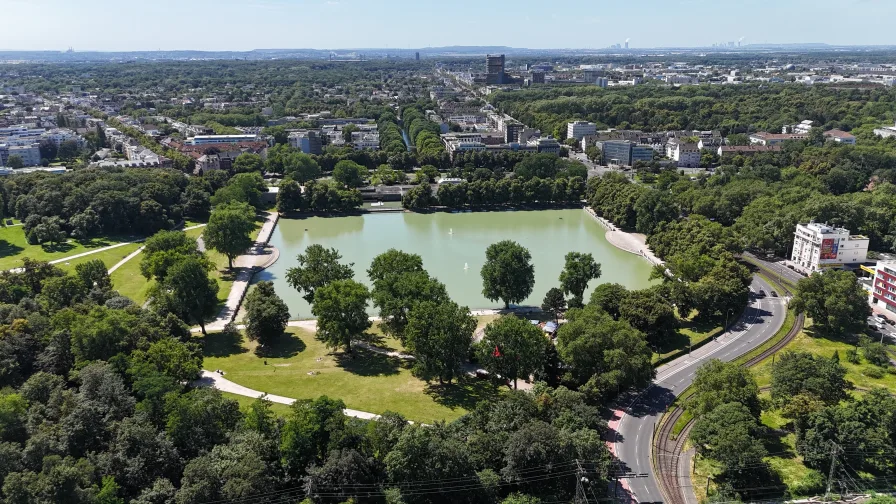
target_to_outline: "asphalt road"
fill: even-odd
[[[805,277],[800,273],[787,267],[784,259],[778,258],[769,259],[745,252],[744,255],[759,261],[768,269],[784,280],[795,284],[801,279]]]
[[[730,361],[760,345],[772,337],[784,323],[787,308],[783,297],[758,297],[753,294],[761,290],[770,293],[772,289],[770,285],[758,277],[754,277],[750,302],[739,321],[727,332],[721,335],[714,341],[696,350],[690,355],[678,359],[657,369],[657,376],[652,386],[638,396],[631,398],[617,426],[615,438],[615,452],[622,465],[622,472],[647,473],[648,477],[627,479],[628,491],[636,502],[662,502],[663,498],[651,462],[651,445],[655,426],[659,418],[677,395],[690,385],[698,368],[707,361],[715,358],[725,361]]]

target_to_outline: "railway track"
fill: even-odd
[[[693,418],[684,426],[679,434],[675,436],[673,431],[685,412],[680,405],[661,418],[659,427],[653,441],[652,456],[654,470],[657,475],[661,491],[669,504],[686,504],[686,500],[682,494],[679,479],[680,470],[679,465],[680,457],[689,432],[695,422]],[[742,363],[742,367],[752,367],[759,364],[779,351],[792,341],[801,332],[805,317],[801,314],[796,316],[792,326],[782,339],[753,357]],[[784,293],[792,295],[791,290],[782,282],[775,281],[774,273],[761,266],[755,265]]]

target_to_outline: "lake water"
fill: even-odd
[[[540,305],[548,289],[559,285],[558,277],[563,267],[565,254],[572,251],[591,253],[602,266],[602,278],[590,282],[586,298],[597,284],[608,282],[620,283],[631,289],[649,287],[650,264],[642,258],[615,248],[604,238],[605,229],[581,209],[561,210],[446,213],[421,214],[411,213],[394,213],[345,217],[315,217],[300,219],[281,219],[269,243],[280,250],[280,258],[273,266],[256,276],[256,280],[273,280],[277,292],[288,304],[292,318],[313,318],[309,306],[286,282],[286,270],[297,265],[297,255],[314,243],[338,249],[345,262],[354,263],[355,279],[369,285],[366,270],[375,256],[391,248],[419,254],[427,271],[446,285],[449,294],[455,301],[472,309],[501,308],[503,304],[483,298],[480,271],[485,259],[485,250],[490,244],[506,239],[515,240],[530,250],[535,270],[535,285],[531,296],[523,304]],[[375,310],[371,305],[369,312],[374,315]]]

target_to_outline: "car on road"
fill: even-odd
[[[759,290],[757,297],[763,298],[766,296],[766,292],[763,290]]]
[[[770,293],[771,297],[779,297],[778,293],[776,291],[772,290]]]

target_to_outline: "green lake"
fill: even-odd
[[[412,213],[369,214],[347,217],[315,217],[300,219],[281,219],[269,243],[280,250],[280,258],[274,265],[256,276],[256,280],[273,280],[277,292],[288,304],[292,318],[313,318],[309,305],[286,282],[286,270],[297,265],[297,255],[314,243],[338,249],[345,262],[354,263],[355,279],[369,285],[366,270],[375,256],[391,248],[421,255],[425,270],[446,285],[449,294],[455,301],[472,309],[502,308],[502,304],[485,299],[482,294],[480,271],[485,259],[485,250],[490,244],[506,239],[515,240],[530,250],[535,270],[535,284],[532,294],[523,304],[539,306],[547,290],[559,285],[558,277],[563,267],[565,254],[572,251],[591,253],[602,266],[602,277],[590,283],[585,299],[596,285],[607,282],[619,283],[631,289],[649,287],[650,264],[642,258],[615,248],[604,237],[605,229],[581,209],[561,210],[443,213],[422,214]]]

